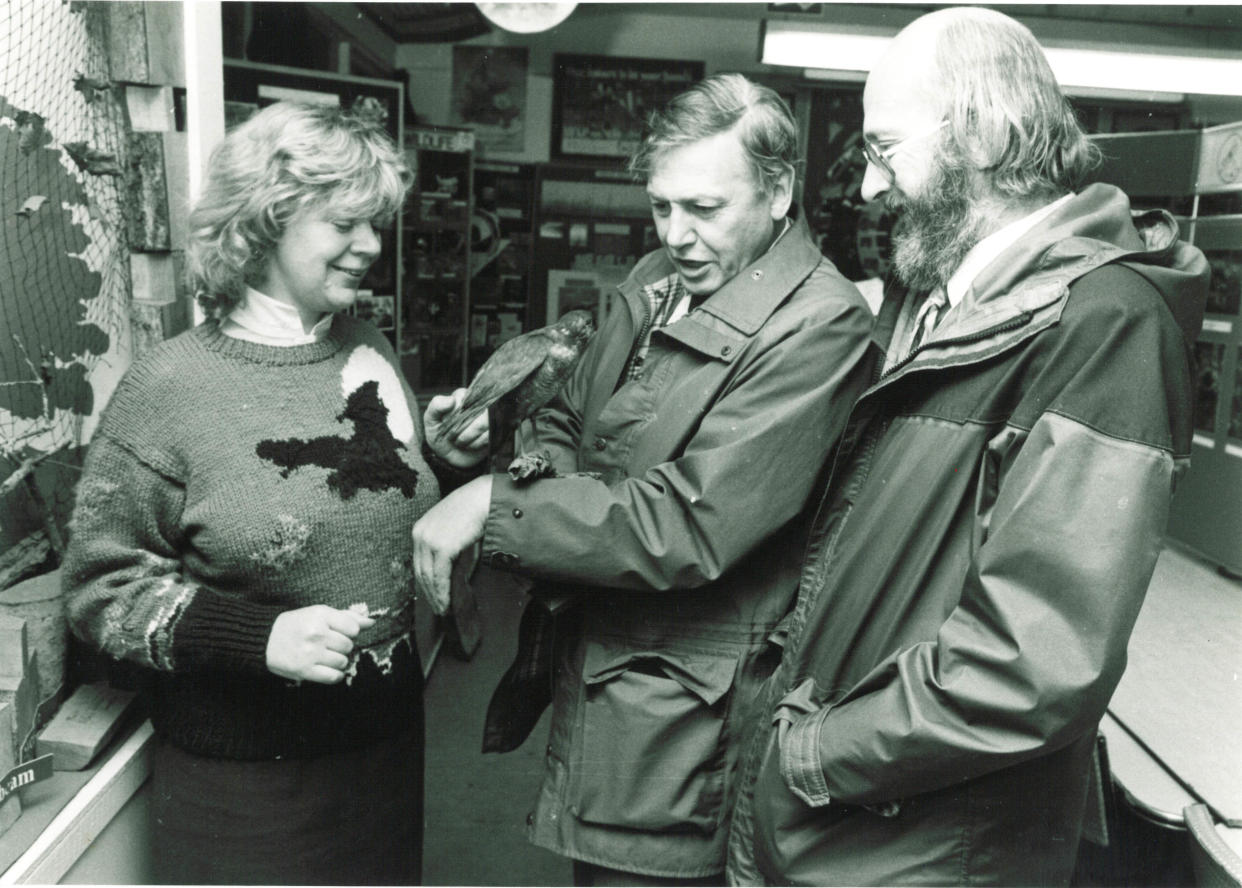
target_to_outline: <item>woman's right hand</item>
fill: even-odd
[[[336,609],[325,605],[314,605],[281,613],[274,622],[266,649],[267,668],[278,676],[297,681],[310,681],[327,684],[339,683],[344,677],[354,645],[353,639],[364,629],[374,625],[375,619],[353,610]]]

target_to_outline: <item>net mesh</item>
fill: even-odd
[[[102,4],[37,0],[0,0],[0,373],[0,483],[31,455],[45,455],[81,442],[85,424],[101,405],[92,382],[118,362],[118,348],[126,344],[129,268],[121,206],[125,121],[122,92],[109,86]],[[44,490],[57,501],[72,495],[69,489]]]

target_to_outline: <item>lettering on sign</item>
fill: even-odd
[[[0,802],[4,801],[9,795],[24,787],[48,778],[53,775],[52,754],[47,754],[21,764],[8,771],[0,780]]]

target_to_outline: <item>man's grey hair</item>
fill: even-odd
[[[647,177],[659,157],[668,150],[736,129],[757,182],[765,192],[770,192],[785,173],[796,176],[799,163],[797,126],[788,104],[773,90],[736,73],[711,75],[675,97],[666,106],[650,114],[642,143],[629,162],[629,169],[638,176]]]
[[[944,99],[949,135],[960,153],[973,167],[988,174],[998,195],[1021,198],[1056,195],[1076,190],[1099,160],[1099,150],[1086,136],[1060,89],[1043,51],[1028,28],[1005,14],[984,8],[966,7],[932,13],[947,18],[936,45],[936,90]]]

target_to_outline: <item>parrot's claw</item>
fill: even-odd
[[[511,461],[507,470],[509,475],[515,483],[521,484],[542,478],[551,478],[557,476],[556,470],[552,463],[550,455],[544,451],[537,452],[522,455]]]

